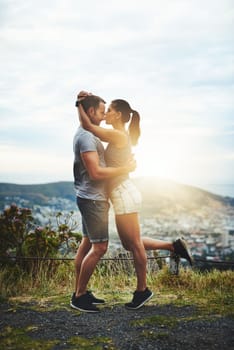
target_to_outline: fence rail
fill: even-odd
[[[2,256],[1,258],[0,256],[0,260],[29,260],[50,261],[73,261],[74,259],[75,258],[61,257],[25,257],[7,256]],[[209,264],[224,264],[232,266],[234,266],[234,261],[215,260],[211,260],[201,259],[195,258],[194,261],[197,262],[201,262]],[[101,261],[117,261],[128,260],[130,261],[134,259],[130,257],[115,257],[113,258],[101,258]],[[156,260],[161,259],[170,258],[170,255],[164,255],[166,256],[148,257],[146,258],[149,260]]]
[[[72,261],[75,259],[73,258],[67,258],[63,257],[59,258],[45,257],[22,257],[10,256],[8,257],[0,257],[0,260],[42,260],[61,261]],[[111,260],[109,261],[126,260],[133,260],[133,258],[127,257],[126,258],[120,257],[116,257],[114,258],[103,258],[99,259],[102,261],[106,261]],[[163,259],[171,257],[169,255],[167,256],[151,257],[147,257],[148,260]]]

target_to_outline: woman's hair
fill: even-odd
[[[132,145],[136,145],[138,141],[140,134],[140,116],[138,112],[132,109],[127,101],[120,99],[116,99],[111,102],[111,104],[116,111],[121,112],[122,116],[122,121],[123,123],[127,123],[131,119],[128,130],[130,138]]]

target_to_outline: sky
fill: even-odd
[[[234,176],[234,7],[234,0],[127,0],[92,0],[88,1],[72,0],[46,0],[36,1],[0,0],[0,173],[0,182],[25,183],[43,183],[59,181],[73,181],[72,165],[73,161],[72,140],[78,124],[75,102],[77,93],[82,89],[104,97],[108,105],[114,99],[124,97],[141,116],[141,137],[138,145],[133,151],[137,161],[137,169],[132,176],[154,176],[192,185],[213,183],[220,184],[234,184]]]

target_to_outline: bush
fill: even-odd
[[[73,212],[64,216],[61,212],[56,215],[57,221],[57,227],[53,228],[50,224],[44,227],[37,226],[33,217],[30,209],[17,207],[14,203],[12,205],[4,210],[0,215],[0,253],[2,265],[12,265],[13,263],[19,265],[24,271],[32,271],[36,274],[40,267],[42,259],[49,258],[61,257],[61,254],[59,250],[62,247],[63,256],[65,256],[70,252],[76,250],[81,238],[81,234],[72,231],[78,225],[72,220]],[[54,263],[52,267],[56,267]],[[28,260],[27,258],[33,258]],[[37,257],[41,260],[36,259]],[[14,257],[14,259],[9,258]]]
[[[15,205],[13,203],[10,207],[5,209],[3,213],[0,214],[0,252],[1,256],[6,257],[13,253],[16,258],[20,256],[24,256],[25,241],[29,233],[33,226],[33,219],[31,210],[26,208],[19,208]]]

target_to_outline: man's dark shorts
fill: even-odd
[[[89,238],[90,242],[95,243],[101,242],[108,241],[109,237],[108,232],[108,219],[109,205],[108,201],[96,201],[77,197],[77,204],[82,216],[82,222],[83,236]]]

